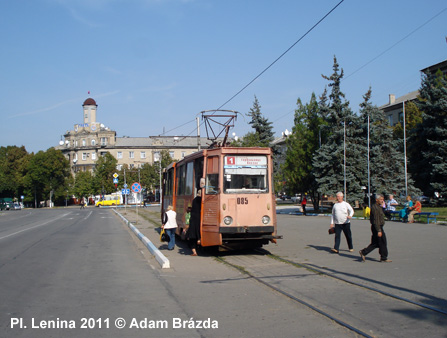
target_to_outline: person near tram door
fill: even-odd
[[[342,192],[338,192],[336,195],[337,202],[333,206],[331,220],[330,228],[335,228],[335,241],[334,248],[330,250],[334,253],[339,253],[340,239],[342,230],[345,235],[350,253],[353,251],[352,235],[351,230],[351,225],[350,220],[354,214],[354,211],[350,204],[344,201],[343,198],[344,196]]]
[[[166,219],[162,221],[165,223],[161,225],[163,230],[164,229],[167,234],[169,235],[170,239],[168,243],[168,250],[174,250],[175,246],[175,234],[177,226],[178,226],[176,220],[176,213],[173,209],[173,205],[169,205],[167,209],[166,215]]]
[[[197,246],[201,244],[200,226],[201,220],[201,208],[202,200],[201,195],[202,189],[197,189],[197,195],[192,202],[190,218],[189,219],[189,226],[186,230],[186,237],[188,240],[189,245],[192,251],[191,256],[197,256]]]

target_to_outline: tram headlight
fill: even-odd
[[[270,222],[270,217],[268,216],[263,216],[262,219],[262,223],[265,224],[269,224]]]
[[[223,221],[225,225],[231,225],[233,221],[232,217],[228,216],[224,217]]]

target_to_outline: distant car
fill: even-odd
[[[430,202],[430,198],[426,196],[420,196],[417,198],[421,203],[422,204],[429,204]]]
[[[282,195],[281,198],[283,201],[290,199],[290,196],[284,195]]]
[[[292,196],[291,198],[292,202],[297,203],[299,203],[301,201],[301,197],[299,196]]]
[[[21,210],[21,208],[20,204],[16,203],[12,204],[12,205],[11,209],[14,210]]]

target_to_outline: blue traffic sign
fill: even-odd
[[[138,193],[141,191],[141,185],[137,182],[136,182],[132,184],[131,188],[133,192]]]
[[[114,178],[113,181],[114,184],[118,184],[118,178]]]
[[[122,194],[125,195],[129,195],[130,193],[130,189],[122,189]]]
[[[126,184],[124,184],[123,187],[126,188],[129,186]]]

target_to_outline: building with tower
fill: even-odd
[[[101,123],[97,121],[97,112],[98,106],[96,102],[93,98],[87,98],[82,105],[83,111],[83,116],[82,123],[75,124],[73,129],[66,132],[56,149],[61,150],[65,157],[69,160],[72,173],[74,174],[79,171],[93,171],[95,167],[97,159],[108,152],[118,160],[117,170],[120,170],[122,166],[126,164],[130,168],[138,168],[146,163],[151,164],[157,161],[162,150],[167,150],[172,158],[178,160],[197,151],[199,143],[202,150],[208,148],[211,142],[206,138],[202,137],[200,138],[188,136],[176,136],[118,137],[116,131],[112,130]]]

